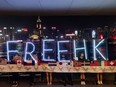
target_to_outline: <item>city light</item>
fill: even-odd
[[[6,35],[7,38],[9,35]]]
[[[103,39],[103,35],[101,34],[99,35],[100,39]]]
[[[23,28],[20,30],[27,32],[29,30],[27,28]]]
[[[115,34],[113,38],[114,38],[115,41],[116,39],[116,35]]]
[[[71,33],[73,34],[66,34],[66,36],[75,36],[75,34]]]
[[[45,37],[48,38],[48,36]]]
[[[96,31],[94,30],[92,30],[92,38],[96,38]]]
[[[57,28],[55,27],[51,27],[52,30],[53,28],[53,30]]]
[[[3,29],[7,29],[7,27],[3,27]]]
[[[17,32],[22,32],[22,30],[18,29]]]
[[[14,29],[14,27],[10,27],[10,29]]]
[[[3,34],[0,34],[1,37]]]
[[[76,29],[75,31],[75,35],[77,36],[78,35],[78,31]]]
[[[61,35],[60,38],[64,38],[65,37]]]
[[[10,27],[10,29],[13,29],[13,27]]]
[[[43,27],[43,29],[46,29],[46,27]]]
[[[55,37],[58,38],[58,36]]]

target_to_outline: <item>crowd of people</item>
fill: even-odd
[[[9,63],[14,64],[26,64],[39,65],[41,63],[39,58],[38,57],[36,53],[34,53],[32,54],[33,58],[38,62],[34,62],[31,58],[25,63],[23,60],[22,56],[17,53],[13,56],[13,57],[11,61],[9,62],[10,61],[6,61],[8,60],[4,58],[0,58],[0,65],[4,65]],[[59,73],[59,75],[61,78],[64,86],[66,86],[68,84],[73,85],[73,80],[72,75],[74,74],[70,73]],[[52,85],[52,74],[54,73],[50,72],[44,72],[40,74],[45,76],[43,78],[42,76],[42,80],[44,78],[46,78],[47,85]],[[12,75],[12,87],[14,87],[18,86],[18,82],[19,74],[18,72],[13,72]],[[37,72],[30,72],[30,78],[31,78],[29,83],[32,87],[34,84],[34,80],[36,73]],[[80,75],[81,85],[86,85],[86,77],[85,73],[81,73]],[[97,84],[103,84],[102,80],[103,76],[102,78],[102,73],[97,73],[96,77],[97,79]],[[84,62],[85,61],[84,56],[84,54],[82,53],[80,53],[79,60],[80,62]],[[115,83],[116,85],[116,72],[115,74],[115,78],[114,76]],[[44,73],[46,74],[43,74]]]

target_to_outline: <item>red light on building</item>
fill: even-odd
[[[113,38],[114,38],[115,41],[116,39],[116,35],[115,34]]]
[[[101,33],[99,36],[100,39],[103,39],[103,35]]]
[[[23,28],[20,30],[27,32],[29,30],[27,28]]]

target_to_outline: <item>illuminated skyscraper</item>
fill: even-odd
[[[39,15],[36,22],[36,28],[33,32],[33,35],[30,37],[33,39],[39,39],[43,38],[43,34],[41,22],[42,22],[40,19]]]
[[[39,15],[37,20],[36,24],[37,22],[36,26],[38,33],[39,38],[43,38],[44,36],[42,26],[41,22],[42,22],[40,18],[40,17]]]

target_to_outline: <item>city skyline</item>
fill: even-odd
[[[77,30],[79,34],[80,31],[83,35],[80,35],[84,37],[85,37],[89,35],[89,33],[90,35],[92,30],[97,30],[97,28],[99,28],[103,31],[105,28],[106,27],[107,32],[111,30],[108,29],[113,28],[115,28],[116,26],[116,17],[114,16],[40,16],[41,23],[42,29],[44,33],[45,36],[49,36],[50,39],[51,35],[54,36],[69,34],[75,33],[75,30]],[[15,33],[16,37],[17,35],[19,39],[22,35],[26,34],[27,36],[25,36],[29,38],[29,35],[33,35],[34,33],[34,31],[39,31],[39,28],[38,30],[36,25],[37,23],[38,16],[0,16],[0,30],[7,31],[7,33],[5,33],[3,31],[4,35],[8,35],[6,34],[9,33],[14,32],[11,35],[14,33]],[[20,33],[20,31],[23,28],[27,28],[28,31],[25,33],[25,32]],[[7,29],[5,30],[2,28],[6,27]],[[10,37],[14,38],[13,37],[13,36]],[[13,30],[12,29],[10,28],[13,28]],[[19,33],[17,33],[18,31]],[[26,33],[29,33],[27,34]],[[86,36],[83,36],[84,35]]]

